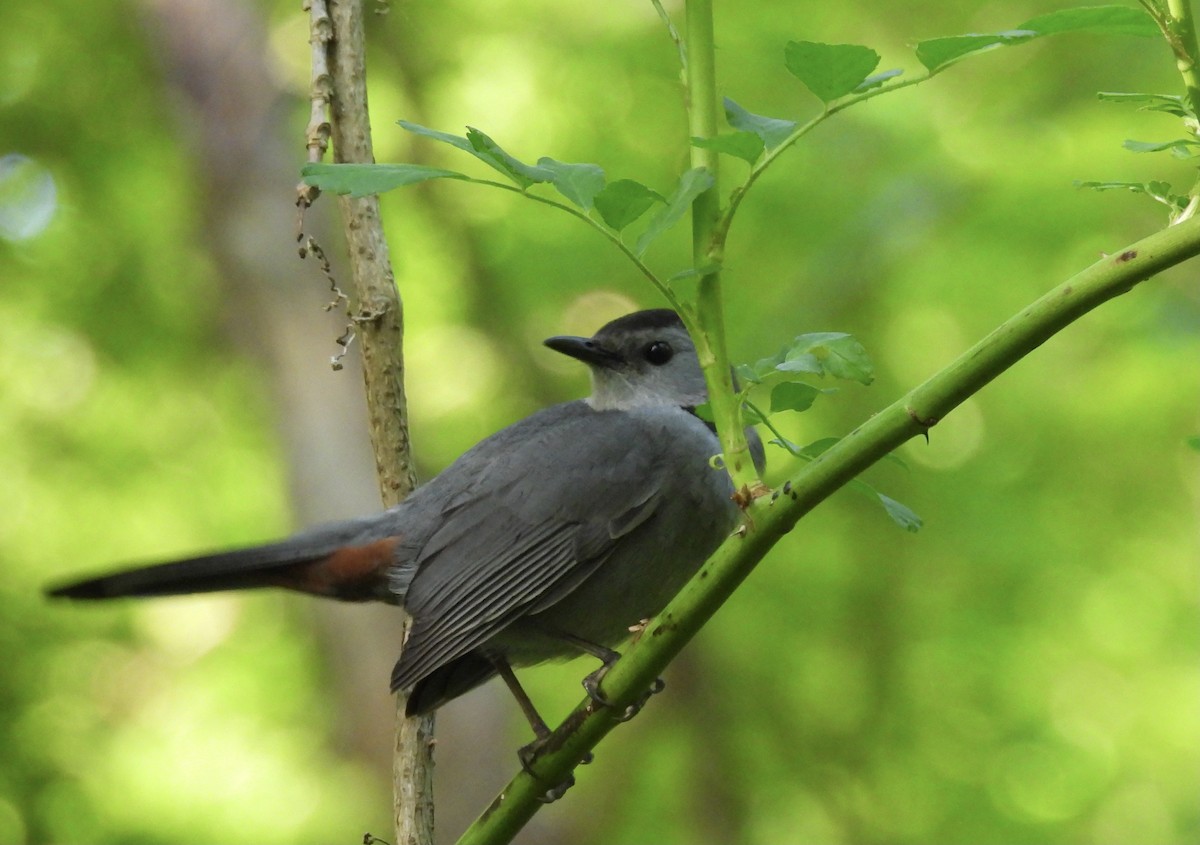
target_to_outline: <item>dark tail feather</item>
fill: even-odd
[[[47,589],[48,596],[95,600],[129,596],[147,597],[266,587],[280,587],[349,601],[390,600],[387,575],[398,539],[393,537],[357,545],[345,545],[345,538],[321,542],[311,536],[301,536],[270,545],[218,553],[128,570]]]

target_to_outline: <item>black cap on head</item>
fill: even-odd
[[[627,334],[645,330],[650,331],[669,328],[676,328],[683,329],[684,325],[676,312],[670,309],[651,309],[632,313],[613,320],[606,324],[597,331],[594,337],[599,340],[614,333]]]

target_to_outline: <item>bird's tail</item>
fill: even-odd
[[[46,589],[48,596],[92,600],[131,596],[147,597],[266,587],[281,587],[347,601],[391,600],[387,572],[393,564],[399,537],[393,536],[373,539],[347,538],[343,526],[331,526],[326,530],[312,531],[269,545],[216,553],[175,561],[134,568]]]

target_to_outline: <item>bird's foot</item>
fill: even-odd
[[[589,697],[597,704],[609,708],[613,706],[611,702],[603,696],[599,689],[600,683],[611,667],[613,662],[607,662],[598,669],[584,678],[582,684]],[[619,722],[625,722],[637,715],[652,695],[659,693],[665,689],[665,681],[661,678],[656,678],[650,689],[631,705],[627,706],[622,714],[616,718]]]
[[[532,742],[518,749],[517,755],[524,771],[532,777],[539,778],[532,767],[542,752],[549,738],[549,734],[537,738]],[[549,789],[537,798],[542,803],[551,803],[561,798],[575,783],[574,775],[570,774],[566,780],[556,786]],[[590,764],[595,759],[590,750],[579,763],[584,764]]]

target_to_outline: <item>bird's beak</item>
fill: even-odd
[[[573,336],[555,336],[545,340],[544,345],[556,351],[593,366],[603,366],[610,367],[620,360],[619,355],[604,348],[596,343],[593,339]]]

